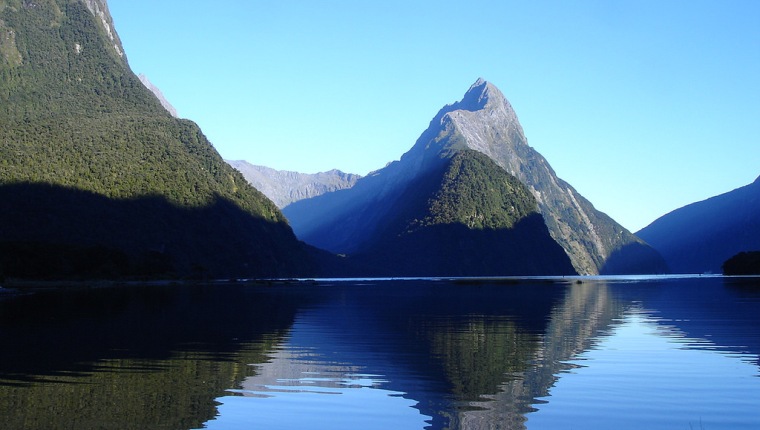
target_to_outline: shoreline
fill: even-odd
[[[564,276],[476,276],[454,277],[447,276],[435,277],[357,277],[335,278],[239,278],[217,279],[174,279],[120,280],[116,279],[42,280],[7,278],[0,282],[0,296],[14,292],[25,292],[67,289],[85,289],[127,287],[217,285],[258,285],[262,286],[293,285],[362,282],[393,282],[416,281],[448,282],[463,285],[480,285],[488,283],[500,284],[531,283],[566,283],[603,282],[623,282],[630,281],[705,278],[725,278],[729,279],[746,278],[760,279],[760,275],[685,274],[652,274],[650,275],[586,275]]]

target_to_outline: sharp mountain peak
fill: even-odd
[[[332,203],[329,196],[314,202],[305,201],[286,210],[294,230],[306,241],[339,252],[354,252],[361,246],[354,244],[355,235],[362,230],[371,231],[384,222],[385,208],[405,189],[419,179],[436,171],[462,151],[474,150],[485,155],[527,187],[535,199],[552,236],[566,251],[578,273],[588,274],[637,272],[643,270],[653,273],[665,270],[662,258],[612,219],[597,210],[567,183],[558,178],[546,159],[529,145],[514,109],[499,89],[481,77],[470,86],[461,100],[443,107],[436,115],[411,149],[398,160],[358,181],[351,191],[335,195]],[[375,217],[350,227],[349,222],[364,217],[369,212]]]
[[[442,108],[431,121],[427,130],[420,136],[412,149],[402,156],[401,160],[411,164],[414,170],[424,169],[436,160],[449,157],[461,149],[470,148],[487,155],[512,174],[519,171],[519,157],[513,156],[516,148],[527,147],[527,142],[514,109],[500,90],[493,84],[479,77],[469,88],[461,99]]]
[[[487,81],[482,78],[478,78],[474,84],[472,84],[460,102],[455,103],[457,109],[473,111],[481,110],[490,104],[497,103],[502,104],[506,101],[504,96],[496,86]]]
[[[462,98],[462,99],[451,104],[446,105],[435,118],[439,119],[443,118],[447,113],[460,110],[473,112],[501,107],[511,110],[511,106],[501,91],[493,84],[482,78],[478,78],[469,88]]]

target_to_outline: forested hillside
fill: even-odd
[[[130,70],[104,2],[77,0],[0,0],[0,196],[0,245],[2,269],[7,276],[79,276],[76,265],[88,267],[87,276],[141,274],[144,260],[161,262],[147,274],[222,276],[231,275],[286,275],[312,270],[304,248],[295,238],[277,207],[245,181],[241,174],[227,165],[194,122],[173,118]],[[97,267],[87,263],[94,249],[106,260]]]
[[[317,247],[349,255],[363,252],[363,247],[387,220],[394,217],[394,202],[404,190],[439,166],[442,161],[468,149],[482,153],[505,172],[514,177],[526,187],[535,199],[537,208],[551,236],[564,250],[579,274],[597,274],[664,273],[668,271],[663,259],[656,251],[605,214],[599,211],[570,185],[557,176],[545,158],[529,145],[513,108],[501,92],[491,83],[478,79],[458,102],[443,107],[435,116],[412,148],[395,161],[357,181],[353,187],[298,201],[282,209],[298,237]]]
[[[442,164],[431,173],[410,183],[388,211],[391,215],[381,224],[374,234],[350,260],[371,273],[382,276],[492,276],[515,275],[567,275],[576,274],[570,260],[560,245],[552,239],[540,213],[535,198],[519,180],[502,169],[484,154],[471,150],[462,150],[449,159],[442,160]]]

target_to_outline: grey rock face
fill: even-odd
[[[480,78],[468,91],[461,102],[452,106],[453,110],[444,114],[438,124],[430,124],[440,130],[432,141],[419,140],[411,152],[421,146],[440,145],[438,152],[449,152],[462,145],[486,154],[504,169],[529,187],[536,198],[552,235],[565,249],[579,273],[594,274],[602,272],[606,259],[613,251],[628,242],[636,241],[635,237],[604,214],[597,211],[567,183],[558,178],[546,159],[529,145],[512,106],[497,88]]]
[[[582,274],[644,272],[658,272],[666,270],[661,258],[642,241],[605,214],[597,210],[570,185],[556,176],[546,159],[529,145],[513,108],[497,87],[479,78],[470,88],[461,101],[441,110],[439,123],[434,120],[430,129],[439,131],[431,140],[424,133],[410,153],[425,156],[424,148],[438,147],[436,152],[445,154],[464,146],[486,154],[504,169],[529,187],[539,203],[539,208],[546,221],[552,236],[566,250],[578,272]],[[632,259],[628,252],[636,253],[635,261],[620,261]]]
[[[332,193],[319,198],[301,201],[289,207],[284,211],[296,233],[302,240],[335,252],[351,253],[361,245],[357,243],[381,222],[395,194],[400,192],[411,180],[424,174],[462,149],[469,148],[485,154],[527,186],[535,197],[551,235],[566,251],[579,274],[616,273],[659,273],[667,270],[663,260],[654,250],[602,212],[598,211],[570,185],[558,178],[546,159],[529,146],[512,106],[497,88],[483,79],[478,79],[465,94],[462,100],[442,108],[411,149],[398,160],[362,179],[348,193]]]
[[[287,206],[293,202],[318,196],[330,192],[350,188],[360,179],[360,175],[346,173],[335,169],[314,174],[307,174],[290,171],[282,171],[252,164],[242,160],[226,160],[228,164],[241,172],[248,182],[264,194],[280,208]]]
[[[161,104],[170,114],[173,118],[178,118],[177,111],[165,97],[159,88],[152,83],[144,74],[139,74],[138,77],[142,84],[154,94]]]
[[[118,35],[115,30],[113,20],[110,14],[106,0],[82,0],[92,14],[99,19],[109,39],[113,44],[114,49],[120,57],[124,57],[124,50]]]

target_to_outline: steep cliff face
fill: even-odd
[[[293,204],[284,210],[299,237],[318,246],[338,252],[352,253],[360,250],[362,241],[372,234],[384,217],[391,216],[388,209],[413,179],[425,175],[462,150],[471,149],[486,155],[499,166],[527,186],[534,197],[553,239],[563,247],[578,272],[584,274],[613,273],[660,273],[667,270],[661,257],[651,248],[606,215],[598,211],[571,186],[557,176],[543,156],[529,146],[512,106],[494,85],[479,78],[467,91],[462,100],[442,108],[411,149],[397,161],[359,181],[351,190]]]
[[[420,159],[438,154],[447,154],[466,147],[485,154],[505,170],[516,177],[529,188],[535,197],[553,238],[563,246],[578,271],[585,274],[640,272],[661,272],[665,269],[661,259],[641,241],[605,214],[598,211],[569,184],[558,178],[546,159],[529,145],[513,108],[501,92],[492,83],[479,79],[471,87],[461,101],[443,109],[406,157]],[[627,254],[632,248],[636,250],[637,257],[634,261],[627,255],[622,262],[618,255]]]
[[[387,216],[380,221],[374,234],[356,254],[347,259],[358,266],[367,268],[369,274],[377,276],[510,276],[573,275],[577,274],[564,251],[551,237],[530,191],[513,176],[503,170],[486,156],[476,151],[464,149],[445,160],[440,167],[414,179],[390,206]]]
[[[113,19],[110,14],[106,0],[82,0],[85,4],[90,12],[97,18],[116,52],[120,57],[124,57],[124,50],[114,26]]]
[[[297,201],[314,197],[330,192],[351,188],[362,176],[348,173],[337,170],[308,174],[290,171],[282,171],[262,166],[254,165],[242,160],[227,160],[228,164],[240,171],[249,183],[268,197],[280,208],[287,206]]]

